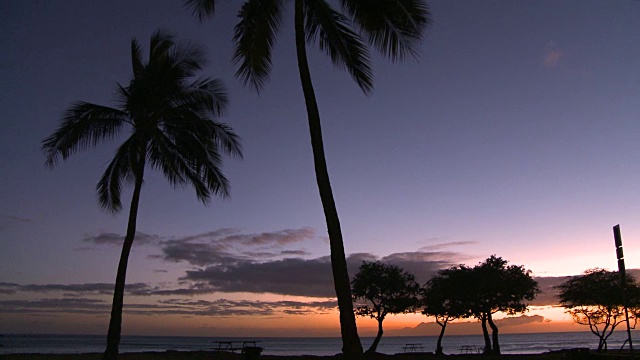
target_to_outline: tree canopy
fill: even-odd
[[[627,274],[625,284],[621,280],[620,273],[597,268],[587,270],[583,275],[570,278],[555,288],[559,290],[558,298],[561,304],[572,317],[575,322],[579,324],[589,326],[590,331],[599,338],[598,351],[607,350],[607,340],[618,325],[626,321],[624,309],[625,299],[628,309],[632,328],[635,328],[640,310],[640,286],[636,280]]]
[[[508,261],[493,254],[483,262],[475,266],[470,273],[470,278],[467,282],[471,287],[471,302],[469,310],[474,317],[478,318],[481,322],[485,339],[485,352],[489,353],[500,354],[500,348],[498,338],[498,328],[494,322],[492,315],[498,312],[502,312],[512,315],[525,312],[528,306],[526,301],[533,300],[540,291],[537,282],[531,277],[531,272],[520,265],[508,265]],[[487,322],[491,328],[493,344],[489,341],[488,331],[486,327]]]
[[[383,334],[382,322],[388,314],[397,314],[414,312],[419,303],[420,286],[415,280],[414,275],[407,272],[397,266],[376,262],[363,262],[351,283],[354,301],[362,300],[366,302],[355,309],[356,315],[370,317],[378,321],[378,333],[371,346],[367,352],[374,352]]]
[[[456,319],[468,317],[472,314],[469,309],[469,300],[465,298],[469,292],[470,268],[463,265],[441,270],[428,281],[423,288],[421,303],[423,308],[422,313],[428,316],[434,316],[437,324],[442,328],[437,341],[436,354],[443,354],[442,340],[448,323]]]

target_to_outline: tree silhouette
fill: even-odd
[[[471,316],[468,304],[469,291],[471,278],[469,274],[473,270],[463,265],[441,270],[426,283],[423,289],[423,294],[421,302],[423,307],[423,314],[429,316],[434,316],[437,323],[441,328],[437,343],[435,354],[439,356],[443,354],[442,340],[448,323],[459,318],[466,318]]]
[[[399,314],[413,312],[419,303],[420,286],[415,280],[414,276],[397,266],[384,264],[380,262],[363,262],[352,282],[353,299],[357,301],[361,299],[367,302],[354,310],[357,316],[367,316],[377,320],[378,324],[378,332],[367,353],[375,353],[383,333],[383,321],[388,314]]]
[[[598,351],[607,350],[607,340],[618,325],[626,321],[624,310],[624,301],[623,292],[626,291],[627,303],[630,314],[630,320],[633,324],[634,329],[640,312],[640,284],[630,275],[626,274],[626,288],[622,285],[619,273],[596,268],[585,271],[583,275],[570,278],[555,288],[559,290],[558,295],[561,305],[565,307],[576,323],[589,326],[590,331],[599,338]]]
[[[485,353],[500,354],[500,349],[498,335],[498,328],[492,318],[493,313],[502,312],[511,315],[525,312],[528,306],[526,300],[533,300],[540,291],[537,283],[531,276],[531,270],[525,270],[523,266],[507,265],[508,261],[496,256],[492,255],[483,262],[475,266],[469,274],[470,278],[466,282],[469,286],[469,291],[471,303],[469,309],[474,316],[481,321],[485,343]],[[487,322],[492,330],[493,346],[489,339]]]
[[[77,151],[92,147],[103,141],[115,138],[127,127],[131,135],[120,145],[97,185],[99,203],[103,209],[115,213],[121,210],[121,190],[124,183],[134,183],[126,234],[118,267],[104,359],[117,359],[121,330],[123,301],[128,258],[135,237],[139,200],[146,166],[161,171],[174,187],[192,185],[198,198],[205,204],[213,195],[228,196],[228,181],[221,170],[222,154],[241,156],[240,140],[229,126],[212,120],[221,115],[227,103],[226,89],[219,80],[207,77],[193,78],[204,65],[204,52],[199,46],[188,42],[176,42],[172,36],[160,30],[151,36],[148,63],[143,63],[140,46],[134,38],[131,43],[133,76],[128,85],[117,87],[118,107],[114,108],[79,101],[68,108],[58,129],[43,141],[42,148],[46,155],[46,164],[52,167],[57,165],[59,158],[66,159]]]
[[[343,344],[343,353],[357,356],[363,352],[357,332],[340,223],[332,191],[326,163],[319,112],[308,63],[306,45],[318,43],[320,49],[328,54],[335,66],[346,69],[364,92],[368,93],[373,89],[372,71],[370,65],[367,41],[382,54],[394,60],[400,60],[409,55],[416,55],[415,46],[429,22],[429,10],[424,0],[340,0],[343,12],[337,11],[327,0],[245,0],[239,14],[240,21],[235,28],[235,46],[234,60],[238,65],[236,76],[257,90],[264,86],[271,69],[271,54],[276,34],[281,26],[285,5],[293,3],[294,27],[298,69],[305,101],[312,146],[316,179],[325,216],[330,243],[332,270],[340,315],[341,333]],[[185,2],[201,20],[215,12],[216,0],[186,0]]]

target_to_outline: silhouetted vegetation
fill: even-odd
[[[151,37],[148,63],[143,62],[140,46],[134,38],[131,43],[133,77],[127,86],[117,85],[117,108],[81,102],[72,105],[66,112],[58,129],[43,141],[42,147],[47,156],[46,165],[55,166],[60,157],[64,160],[77,151],[86,149],[116,137],[126,128],[130,136],[120,145],[97,185],[99,203],[103,209],[116,213],[121,210],[121,190],[124,183],[134,185],[126,233],[117,272],[106,349],[103,359],[117,359],[121,330],[123,301],[128,258],[135,236],[140,195],[146,167],[161,171],[173,186],[192,185],[198,198],[205,204],[213,195],[228,196],[228,181],[221,170],[223,154],[241,156],[240,140],[230,127],[213,120],[222,114],[228,101],[225,88],[219,80],[207,77],[193,78],[205,63],[203,49],[191,43],[176,42],[171,35],[159,30]]]
[[[607,350],[607,340],[618,325],[626,321],[624,309],[624,294],[626,290],[626,302],[628,307],[630,320],[634,329],[640,313],[640,284],[631,276],[627,274],[626,279],[626,287],[623,286],[619,273],[600,269],[590,269],[580,276],[572,277],[556,287],[559,291],[559,299],[561,304],[572,317],[577,324],[589,326],[591,332],[599,337],[598,351]]]
[[[500,312],[512,315],[525,312],[528,306],[525,301],[534,299],[539,290],[537,282],[531,277],[531,272],[522,266],[508,265],[507,261],[499,257],[492,255],[483,262],[473,267],[459,265],[439,272],[424,286],[423,314],[435,316],[437,323],[441,326],[441,330],[436,349],[436,354],[442,354],[441,341],[448,323],[454,319],[474,317],[480,320],[485,343],[484,354],[500,355],[498,328],[493,320],[493,314]],[[493,330],[490,338],[487,325]]]
[[[352,288],[353,298],[356,302],[360,300],[366,300],[365,304],[358,306],[354,312],[359,316],[367,316],[377,320],[378,324],[378,332],[367,353],[375,353],[383,333],[383,321],[388,314],[398,314],[414,312],[419,303],[420,287],[414,276],[397,266],[385,264],[378,262],[363,262],[351,284]]]
[[[531,272],[518,265],[507,265],[508,261],[496,256],[492,255],[483,262],[475,266],[470,273],[470,279],[466,282],[469,287],[469,309],[471,314],[481,321],[482,328],[485,341],[485,353],[500,355],[500,349],[498,335],[498,328],[492,319],[492,314],[499,312],[510,314],[524,313],[527,309],[526,300],[533,300],[540,291],[537,283],[531,276]],[[492,330],[492,344],[489,339],[487,322]]]
[[[249,85],[258,90],[264,86],[271,69],[271,54],[277,32],[281,27],[286,5],[293,4],[294,27],[297,61],[307,112],[317,183],[325,215],[330,243],[332,269],[340,316],[341,332],[343,343],[343,353],[351,357],[358,357],[363,351],[357,332],[340,223],[331,187],[324,151],[320,117],[307,57],[307,44],[314,45],[318,42],[320,49],[327,53],[336,67],[345,68],[363,91],[367,94],[374,88],[367,41],[383,55],[395,60],[401,60],[408,55],[416,55],[415,47],[429,21],[430,12],[424,0],[408,1],[391,0],[383,2],[352,0],[341,0],[344,12],[334,9],[328,1],[271,1],[249,0],[244,2],[238,15],[240,19],[235,28],[235,46],[234,60],[238,66],[236,76]],[[193,9],[195,14],[201,19],[214,14],[216,0],[186,0],[185,4]]]
[[[441,270],[426,283],[423,289],[421,303],[423,307],[422,314],[435,317],[436,322],[441,328],[437,342],[435,353],[437,355],[443,355],[442,340],[445,333],[446,327],[449,322],[459,318],[465,318],[470,316],[468,309],[468,303],[464,301],[464,294],[468,292],[469,288],[467,283],[470,278],[468,274],[472,269],[462,266],[458,266],[447,269]]]

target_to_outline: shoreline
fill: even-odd
[[[437,356],[432,353],[402,353],[390,355],[378,353],[366,357],[367,360],[390,359],[406,360],[451,358],[457,360],[498,360],[556,360],[598,358],[617,359],[621,358],[630,359],[640,359],[640,353],[628,354],[628,351],[620,352],[613,349],[606,353],[595,353],[595,350],[589,350],[585,348],[571,349],[535,354],[515,354],[493,355],[469,354],[454,354]],[[119,355],[119,359],[124,360],[209,360],[213,359],[228,360],[240,360],[246,358],[236,353],[226,353],[218,354],[214,351],[168,351],[161,352],[143,352],[123,353]],[[0,360],[100,360],[103,353],[67,354],[46,354],[23,353],[19,354],[8,354],[0,355]],[[326,356],[314,355],[262,355],[254,359],[275,360],[318,360],[343,359],[340,354]]]

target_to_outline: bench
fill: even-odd
[[[237,353],[251,355],[255,356],[256,353],[260,353],[262,350],[262,348],[255,345],[260,341],[214,341],[212,343],[217,345],[211,349],[216,352],[216,358],[220,357],[224,353]]]
[[[482,352],[484,348],[480,346],[472,345],[464,345],[459,348],[461,354],[470,354],[475,353],[477,354],[482,353]]]
[[[403,346],[404,353],[411,353],[424,352],[424,348],[422,344],[420,343],[408,343]]]

